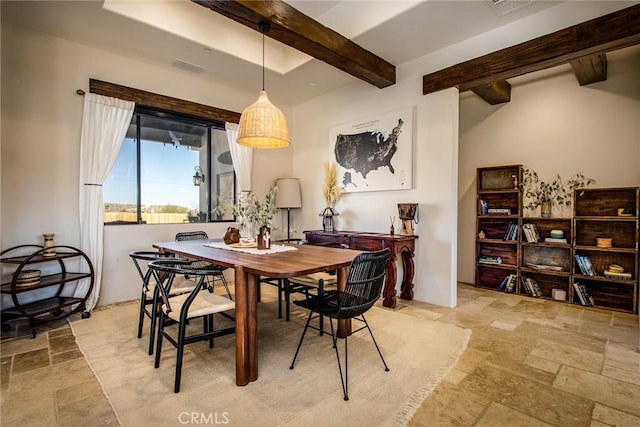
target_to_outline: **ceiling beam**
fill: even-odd
[[[479,86],[471,89],[474,93],[491,105],[495,105],[503,103],[509,102],[511,98],[511,85],[505,80],[501,80],[487,85]]]
[[[507,48],[464,62],[442,70],[423,76],[423,95],[453,87],[458,88],[461,92],[502,80],[567,63],[585,56],[590,56],[635,45],[640,43],[640,5],[635,5],[628,8]]]
[[[90,79],[90,92],[96,94],[120,99],[133,102],[140,105],[180,113],[215,121],[238,123],[240,118],[240,113],[235,112],[193,102],[149,92],[95,79]]]
[[[597,82],[604,81],[607,79],[607,62],[606,53],[596,55],[571,61],[571,65],[574,71],[574,73],[581,87],[582,86]]]
[[[281,0],[266,0],[262,1],[248,0],[191,0],[194,2],[257,31],[260,22],[269,22],[270,28],[268,36],[309,55],[379,88],[383,88],[395,84],[396,80],[395,66],[361,47],[343,36],[309,17]]]

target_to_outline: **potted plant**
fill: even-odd
[[[566,206],[571,205],[574,191],[595,183],[594,179],[585,177],[582,173],[578,173],[566,182],[564,182],[559,174],[556,174],[552,181],[548,182],[542,181],[534,170],[523,166],[523,184],[522,182],[523,194],[526,202],[523,207],[526,209],[534,209],[541,205],[541,217],[550,217],[553,205]]]
[[[274,217],[278,210],[275,205],[275,196],[277,191],[277,187],[273,186],[262,201],[251,191],[245,193],[239,197],[237,203],[223,203],[219,204],[222,212],[229,211],[238,218],[243,237],[252,237],[258,234],[257,243],[258,249],[270,249],[270,239],[271,225]]]

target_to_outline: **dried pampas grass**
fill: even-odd
[[[337,174],[336,163],[326,162],[325,165],[325,178],[323,186],[323,194],[328,206],[334,207],[337,202],[342,194],[342,190],[337,184]]]

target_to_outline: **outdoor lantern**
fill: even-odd
[[[199,186],[203,183],[205,182],[205,178],[203,170],[198,166],[197,166],[193,169],[195,169],[195,173],[193,177],[193,182],[194,186]]]

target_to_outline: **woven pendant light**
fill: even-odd
[[[287,147],[290,143],[288,129],[286,119],[283,113],[269,101],[267,93],[264,89],[264,35],[269,29],[269,23],[259,23],[259,29],[263,36],[263,86],[260,92],[258,100],[243,111],[240,118],[239,125],[237,143],[244,146],[262,149]]]

